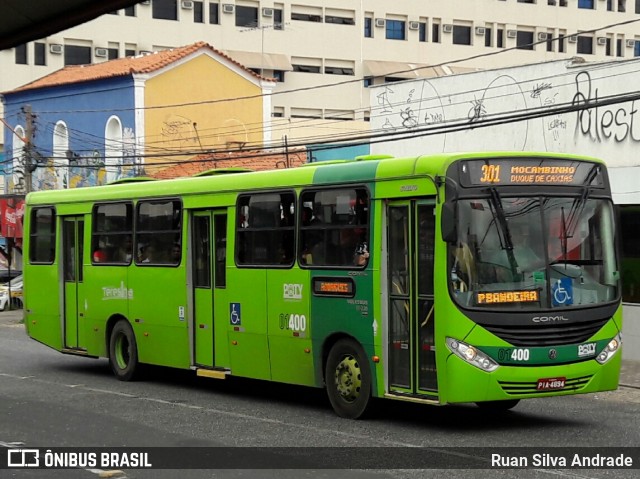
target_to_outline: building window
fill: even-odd
[[[254,265],[280,267],[289,267],[293,265],[295,246],[295,195],[289,191],[280,193],[264,193],[240,196],[237,203],[236,246],[236,265]]]
[[[577,36],[577,53],[586,54],[593,54],[593,37],[583,36]]]
[[[193,3],[193,13],[194,23],[203,23],[204,21],[203,1],[196,1],[194,2]]]
[[[119,54],[118,48],[108,48],[108,59],[110,60],[117,59]]]
[[[365,18],[364,19],[364,37],[367,38],[371,38],[373,37],[372,30],[372,18],[368,17],[367,17]]]
[[[132,49],[125,49],[125,57],[132,57],[136,55],[136,50]]]
[[[65,66],[72,65],[91,64],[91,47],[80,46],[72,45],[65,45],[64,50],[64,62]]]
[[[42,66],[46,65],[46,43],[34,42],[34,64],[37,65]]]
[[[518,0],[518,3],[535,4],[535,0]]]
[[[578,8],[583,9],[594,9],[595,7],[595,1],[593,0],[578,0]]]
[[[124,12],[125,16],[135,17],[136,15],[135,5],[132,6],[124,8]]]
[[[618,12],[626,12],[626,0],[618,0]]]
[[[283,30],[284,28],[283,15],[283,10],[281,9],[274,9],[274,13],[273,20],[274,24],[273,25],[274,30]]]
[[[326,66],[324,70],[325,75],[326,74],[343,75],[354,75],[354,70],[353,68],[349,68],[337,67]]]
[[[504,48],[504,29],[497,29],[496,44],[498,48]]]
[[[427,42],[427,24],[424,22],[419,22],[419,42]]]
[[[640,0],[635,0],[635,12],[636,14],[640,13]],[[613,0],[608,0],[608,3],[612,1]]]
[[[640,42],[636,40],[634,43],[634,57],[639,57],[640,55]]]
[[[622,248],[621,269],[622,267],[622,298],[624,302],[640,303],[640,242],[636,241],[637,232],[640,227],[640,207],[636,205],[622,205],[618,207],[619,209],[619,214],[621,230],[620,232]]]
[[[337,16],[329,15],[325,15],[325,23],[329,23],[347,25],[354,25],[356,21],[352,18]]]
[[[209,3],[209,23],[212,24],[220,24],[219,14],[220,10],[220,6],[219,3]]]
[[[433,24],[432,27],[432,42],[435,43],[439,43],[440,41],[440,25],[438,24]]]
[[[153,0],[152,5],[152,18],[156,19],[177,20],[178,18],[177,9],[177,0]]]
[[[15,47],[15,63],[18,64],[22,64],[26,65],[28,63],[27,60],[27,44],[22,44]]]
[[[616,42],[616,56],[619,57],[623,57],[623,50],[622,46],[623,44],[622,39],[617,39]]]
[[[285,80],[285,71],[281,70],[273,70],[273,78],[278,82],[284,82]]]
[[[606,37],[606,43],[605,52],[606,56],[612,56],[612,43],[611,38]]]
[[[491,47],[492,45],[492,29],[487,27],[485,27],[485,47]]]
[[[246,6],[236,5],[235,12],[235,25],[241,27],[258,27],[258,7],[250,7]]]
[[[321,23],[322,21],[322,16],[320,15],[309,14],[303,13],[293,13],[292,11],[291,15],[291,19],[294,20],[312,22],[317,22]]]
[[[398,20],[386,20],[386,39],[405,40],[405,24],[406,22]]]
[[[364,77],[363,81],[363,85],[365,88],[369,87],[373,85],[373,77],[369,77],[371,76],[367,77]]]
[[[534,33],[532,32],[521,31],[517,31],[516,42],[516,48],[519,49],[534,50],[533,37]]]
[[[453,25],[453,44],[462,45],[471,45],[471,27],[467,26]]]
[[[546,50],[549,52],[553,52],[554,50],[554,46],[553,41],[554,41],[553,37],[551,33],[548,33],[547,35],[546,46]]]
[[[105,159],[106,179],[107,183],[118,179],[118,171],[120,171],[123,164],[124,145],[123,140],[123,128],[120,120],[116,115],[109,118],[105,127]]]

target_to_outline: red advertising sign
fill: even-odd
[[[23,234],[23,221],[25,204],[24,203],[24,196],[5,196],[0,198],[0,236],[7,238],[22,238]]]

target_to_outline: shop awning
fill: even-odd
[[[391,77],[407,79],[428,78],[446,76],[447,72],[441,67],[432,67],[425,64],[402,62],[383,61],[373,60],[365,60],[363,64],[365,76],[386,77]]]
[[[287,55],[281,54],[253,52],[241,51],[226,51],[227,55],[245,67],[252,68],[274,70],[289,71],[293,70],[289,57]]]

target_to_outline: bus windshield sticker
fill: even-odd
[[[314,278],[313,285],[313,293],[317,296],[338,296],[355,297],[355,286],[353,280],[350,278]]]
[[[506,291],[476,292],[476,304],[479,305],[491,304],[510,303],[535,302],[539,301],[539,290],[523,290],[519,291]]]

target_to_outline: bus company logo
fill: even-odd
[[[582,344],[578,345],[578,357],[593,356],[597,355],[596,354],[596,343],[585,343],[587,344]]]
[[[8,449],[7,452],[8,456],[7,467],[23,468],[24,467],[32,467],[36,468],[40,466],[39,451],[38,449]]]
[[[560,316],[536,316],[531,319],[535,323],[553,323],[563,321],[570,321],[570,318],[565,317],[562,315],[558,315]]]
[[[283,284],[283,299],[290,299],[301,300],[302,296],[303,284]]]
[[[556,349],[551,349],[548,351],[548,355],[549,359],[554,360],[556,359],[558,354]]]

